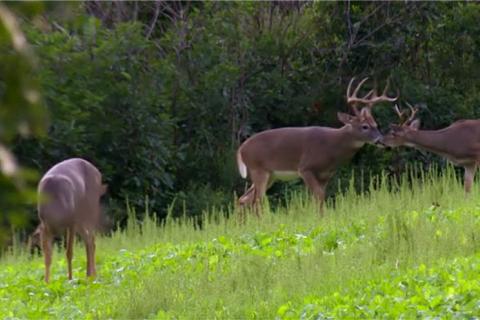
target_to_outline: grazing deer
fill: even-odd
[[[267,130],[254,135],[245,141],[239,148],[237,152],[237,164],[241,176],[246,179],[248,174],[252,182],[251,187],[238,199],[241,206],[253,204],[257,205],[268,189],[276,180],[287,180],[300,177],[313,193],[320,204],[321,213],[325,194],[326,185],[338,166],[343,162],[347,161],[366,143],[376,144],[381,142],[382,137],[371,111],[374,104],[387,101],[395,101],[397,97],[387,97],[388,81],[382,95],[378,96],[375,89],[371,91],[362,98],[357,97],[360,88],[368,78],[362,79],[352,94],[351,89],[354,78],[352,78],[347,89],[347,102],[352,108],[354,115],[338,112],[337,117],[345,125],[340,128],[333,128],[316,126],[308,127],[290,127]],[[359,111],[357,107],[361,104],[366,105]]]
[[[456,165],[463,166],[465,170],[464,177],[464,185],[465,193],[470,193],[477,166],[480,162],[480,120],[460,120],[443,129],[437,130],[419,130],[420,124],[420,120],[414,118],[418,110],[409,105],[410,110],[410,114],[408,118],[404,120],[407,110],[401,112],[396,105],[395,110],[400,119],[399,124],[390,124],[391,129],[389,133],[384,137],[383,142],[386,146],[392,147],[405,146],[426,150],[439,155],[447,159]]]
[[[27,240],[27,248],[28,252],[32,255],[37,251],[41,250],[41,244],[40,233],[41,229],[39,225],[29,236]]]
[[[72,263],[74,238],[76,233],[80,234],[86,245],[87,263],[87,277],[95,277],[95,243],[94,232],[98,228],[101,218],[100,198],[106,191],[106,185],[102,185],[102,176],[98,169],[87,161],[79,158],[74,158],[60,162],[47,171],[40,181],[38,187],[39,198],[38,213],[40,224],[36,231],[40,234],[41,244],[45,259],[45,281],[49,283],[53,236],[66,232],[66,254],[68,266],[68,278],[72,280]]]

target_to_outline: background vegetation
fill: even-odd
[[[19,68],[12,60],[24,56],[13,51],[8,38],[2,38],[0,91],[2,131],[0,141],[11,147],[22,165],[41,173],[60,160],[75,156],[87,158],[100,168],[109,187],[106,208],[115,221],[123,224],[126,220],[125,201],[142,213],[146,202],[159,218],[164,218],[173,201],[173,214],[200,215],[205,208],[232,205],[234,192],[241,193],[245,184],[238,176],[234,162],[234,151],[243,140],[256,132],[274,127],[314,125],[337,126],[336,111],[347,111],[344,97],[347,83],[353,75],[374,77],[380,84],[392,75],[392,85],[400,90],[402,100],[418,104],[424,128],[440,128],[458,119],[480,117],[480,7],[477,3],[383,2],[204,2],[92,2],[52,5],[33,10],[21,5],[9,5],[32,48],[31,54]],[[389,151],[366,147],[338,175],[338,180],[348,180],[354,168],[366,173],[357,183],[367,185],[370,175],[383,169],[397,177],[409,162],[419,162],[427,166],[435,162],[443,166],[443,161],[431,155],[404,149]],[[21,127],[4,115],[20,117],[20,110],[30,110],[24,98],[9,99],[12,92],[9,88],[15,75],[30,79],[43,96],[41,101],[50,120],[46,135],[22,135]],[[390,106],[376,106],[374,113],[383,131],[396,119]],[[2,214],[24,209],[25,200],[8,202],[1,199]],[[1,177],[2,198],[13,179]],[[23,219],[19,224],[34,224],[36,214],[31,210],[29,223]],[[2,220],[2,225],[8,230],[13,221]],[[335,192],[337,188],[334,182],[328,191]],[[27,82],[18,80],[18,88]],[[45,118],[39,122],[45,127]]]

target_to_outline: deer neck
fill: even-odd
[[[352,157],[358,150],[364,146],[366,142],[364,141],[359,140],[354,134],[352,130],[352,129],[347,126],[345,126],[339,129],[343,137],[342,140],[345,143],[342,143],[342,147],[341,149],[346,158]]]
[[[405,145],[428,151],[439,154],[443,154],[448,152],[448,145],[444,142],[446,141],[444,136],[441,132],[434,130],[415,130],[407,133],[406,137],[406,141]]]

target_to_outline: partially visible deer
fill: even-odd
[[[35,254],[36,251],[40,251],[41,249],[40,228],[40,224],[29,236],[27,240],[27,248],[28,252],[32,255]]]
[[[406,118],[407,110],[400,111],[397,105],[395,110],[400,119],[399,124],[390,124],[391,130],[383,139],[384,144],[391,147],[406,146],[426,150],[439,155],[447,159],[456,165],[463,166],[465,170],[464,177],[464,189],[466,194],[470,193],[476,169],[480,161],[480,120],[460,120],[443,129],[437,130],[419,130],[420,124],[420,120],[414,118],[418,109],[408,105],[410,109],[410,115]]]
[[[79,158],[74,158],[60,162],[47,171],[40,181],[38,187],[39,198],[38,213],[40,224],[36,231],[40,234],[41,244],[45,260],[45,280],[48,284],[50,277],[50,270],[52,255],[52,244],[54,236],[66,232],[66,254],[68,266],[68,278],[72,280],[72,263],[74,238],[77,232],[85,242],[87,258],[87,276],[92,278],[96,276],[95,263],[95,238],[94,234],[101,221],[100,197],[106,192],[106,185],[102,185],[102,176],[98,169],[87,161]]]
[[[325,194],[326,185],[338,166],[343,162],[347,161],[366,143],[376,144],[381,142],[382,137],[371,111],[374,104],[387,101],[392,102],[398,98],[387,96],[388,87],[387,83],[382,94],[378,96],[376,90],[372,90],[361,98],[357,96],[362,85],[366,82],[368,78],[361,80],[352,94],[351,89],[354,78],[352,78],[347,89],[347,102],[352,108],[354,115],[338,112],[337,117],[345,125],[340,128],[333,128],[316,126],[308,127],[290,127],[268,130],[255,134],[244,142],[237,151],[237,162],[240,175],[246,179],[248,174],[252,182],[251,187],[238,199],[241,206],[253,204],[257,205],[268,189],[277,180],[294,179],[300,176],[319,201],[321,213]],[[358,105],[365,105],[359,112]]]

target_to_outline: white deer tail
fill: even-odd
[[[247,168],[243,160],[239,149],[237,152],[237,164],[239,172],[242,178],[246,179],[247,177]]]

